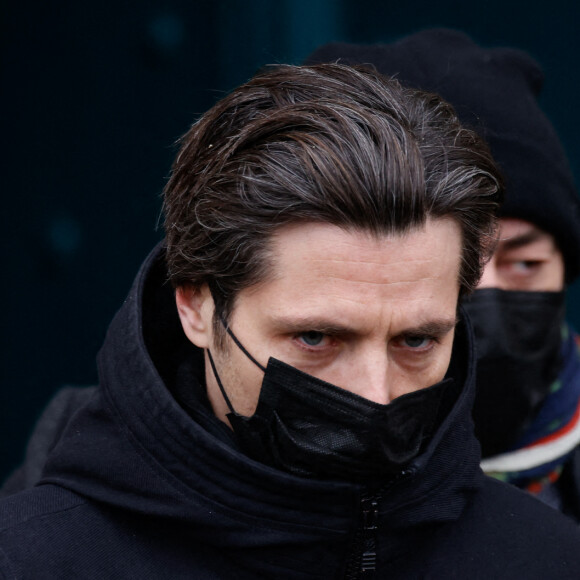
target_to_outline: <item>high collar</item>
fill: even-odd
[[[98,358],[100,387],[96,398],[74,418],[48,465],[44,481],[57,484],[109,506],[194,524],[206,541],[216,540],[222,545],[253,545],[272,542],[307,543],[315,538],[329,540],[351,533],[358,518],[358,500],[367,491],[361,486],[337,482],[323,482],[294,477],[251,460],[226,442],[197,423],[176,401],[165,384],[174,378],[173,358],[186,342],[177,314],[173,290],[168,283],[163,247],[159,245],[145,261],[125,302],[113,320]],[[480,485],[479,448],[474,436],[470,413],[474,393],[473,338],[468,323],[457,332],[454,360],[460,383],[448,414],[428,446],[398,481],[394,481],[381,494],[380,513],[387,516],[384,525],[391,530],[458,518],[470,494]],[[277,531],[265,538],[264,529]]]

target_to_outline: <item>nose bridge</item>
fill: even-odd
[[[495,257],[492,257],[485,267],[482,276],[478,285],[478,288],[501,288],[501,277],[500,277]]]
[[[380,404],[386,404],[390,402],[390,398],[391,391],[389,383],[389,362],[386,344],[382,344],[367,348],[364,353],[359,353],[356,364],[351,365],[351,379],[349,382],[353,391],[365,398]]]

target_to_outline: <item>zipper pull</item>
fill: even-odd
[[[372,574],[376,569],[376,562],[377,558],[376,549],[376,531],[378,528],[378,497],[372,497],[370,498],[365,498],[361,500],[363,531],[365,542],[361,562],[361,572],[362,576]]]

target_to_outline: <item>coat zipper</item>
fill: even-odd
[[[360,501],[360,512],[359,525],[355,536],[352,553],[346,569],[345,580],[367,580],[375,576],[377,561],[377,552],[379,503],[382,496],[387,490],[402,479],[412,474],[413,470],[409,469],[401,472],[387,484],[374,493],[367,493],[362,495]]]
[[[376,551],[378,523],[378,503],[381,496],[362,497],[361,502],[363,539],[360,567],[360,577],[365,578],[374,575],[376,567]]]

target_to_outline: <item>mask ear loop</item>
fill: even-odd
[[[264,372],[266,371],[266,367],[265,367],[258,362],[247,350],[241,343],[226,324],[220,316],[220,319],[226,331],[235,343],[246,356],[259,368]]]
[[[219,316],[220,320],[226,331],[241,351],[259,368],[264,372],[266,371],[266,367],[260,364],[246,349],[236,337],[224,320],[222,316]],[[238,415],[234,409],[227,395],[224,387],[217,371],[217,369],[210,350],[207,348],[208,355],[213,372],[223,397],[232,414]]]
[[[207,349],[208,356],[209,358],[213,373],[217,382],[223,397],[229,409],[232,414],[237,415],[237,413],[234,409],[227,395],[220,378],[217,371],[213,358],[209,349]]]

